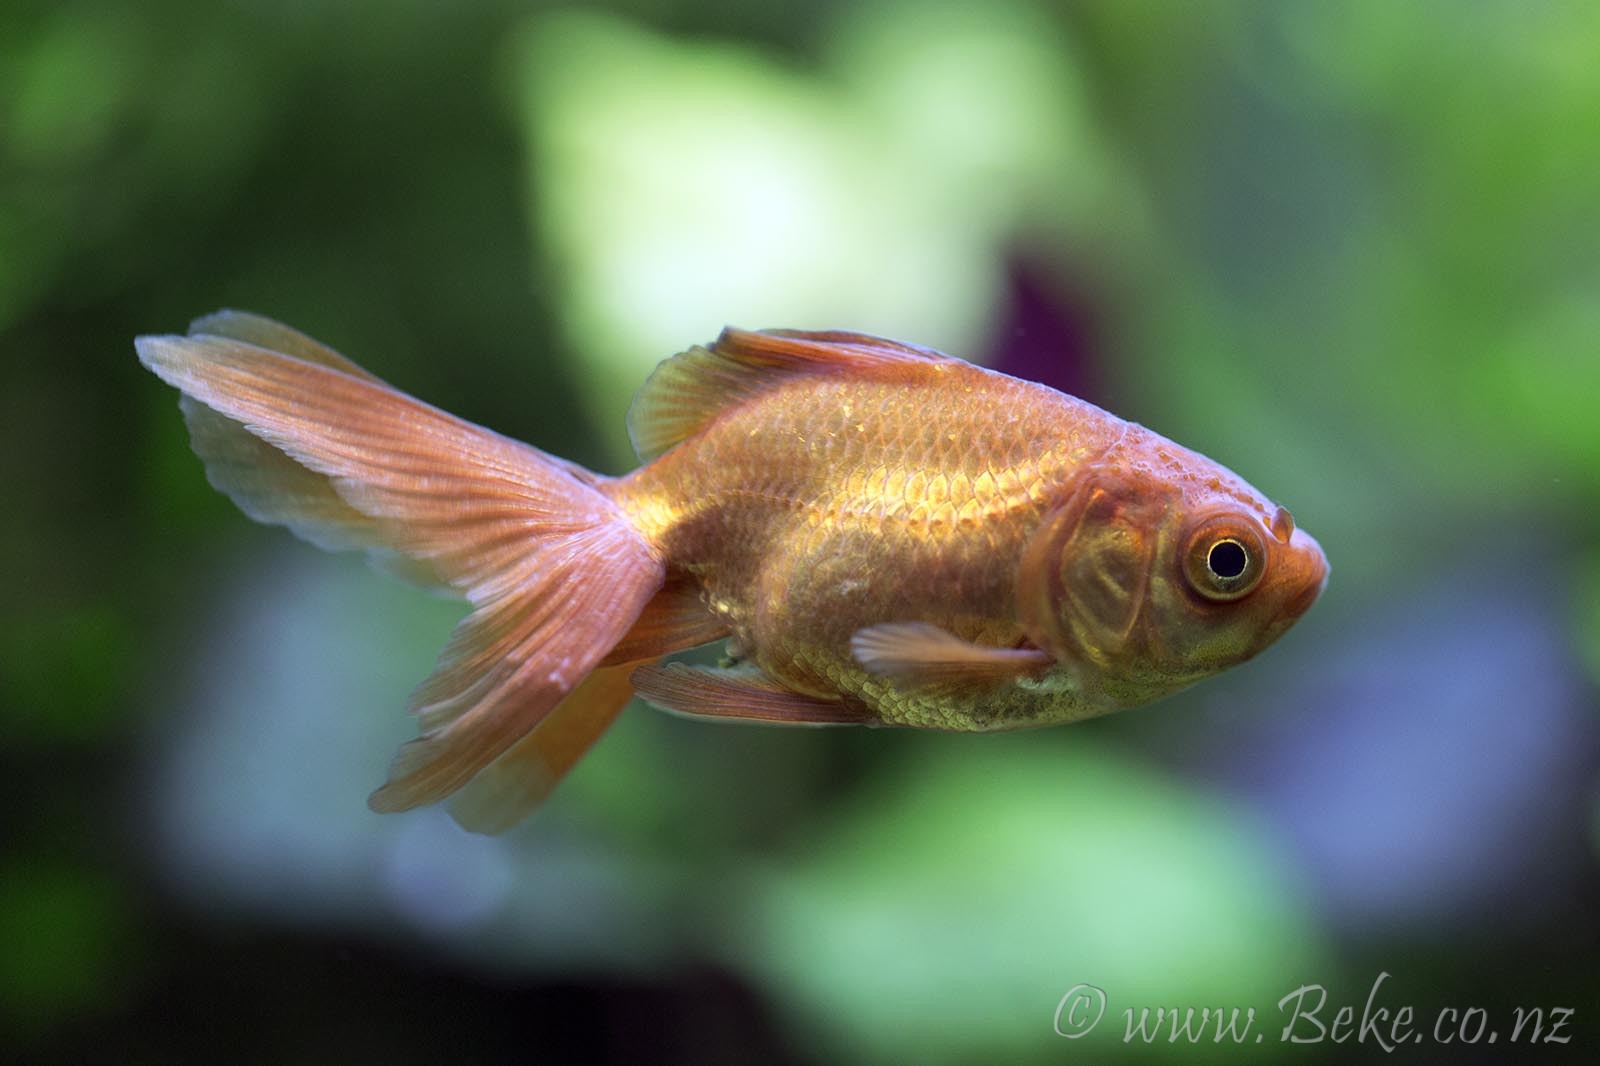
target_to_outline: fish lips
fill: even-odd
[[[1272,627],[1274,632],[1282,632],[1304,615],[1321,595],[1327,584],[1330,568],[1325,556],[1317,542],[1308,535],[1296,529],[1293,535],[1291,545],[1296,561],[1295,570],[1300,572],[1291,580],[1299,589],[1290,594],[1281,607]]]

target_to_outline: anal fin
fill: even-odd
[[[647,604],[630,630],[601,663],[606,666],[658,659],[666,655],[711,642],[728,635],[728,627],[703,605],[698,584],[686,576],[673,575]]]
[[[867,724],[878,720],[866,706],[854,700],[826,700],[794,692],[750,668],[722,669],[697,668],[680,663],[646,665],[632,672],[632,683],[640,696],[662,709],[689,716],[794,724]]]

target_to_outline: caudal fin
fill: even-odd
[[[473,607],[410,702],[421,720],[421,736],[400,748],[387,781],[368,801],[375,811],[395,811],[437,801],[460,788],[539,726],[622,639],[664,581],[664,565],[617,505],[597,489],[600,478],[560,459],[461,420],[403,394],[302,334],[256,316],[225,312],[197,321],[192,335],[141,337],[135,342],[142,363],[181,392],[195,447],[213,482],[254,519],[286,526],[324,548],[364,548],[390,567],[461,593]],[[607,723],[627,697],[607,686],[600,715]]]
[[[539,725],[478,774],[449,800],[449,812],[459,824],[470,831],[493,834],[509,829],[544,802],[559,783],[617,717],[632,696],[631,665],[598,667],[554,708]]]

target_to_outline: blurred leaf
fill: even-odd
[[[620,414],[628,394],[672,349],[708,339],[726,322],[752,327],[857,328],[971,353],[995,308],[1004,240],[1128,208],[1127,188],[1111,181],[1107,154],[1094,135],[1070,50],[1054,26],[1023,5],[1005,3],[974,12],[947,6],[870,5],[834,28],[836,77],[804,75],[753,49],[732,43],[674,40],[610,16],[568,11],[531,20],[509,53],[517,105],[533,161],[530,198],[538,236],[555,261],[565,316],[596,418],[620,452],[625,447]]]
[[[1130,1051],[1120,1043],[1123,1008],[1142,1005],[1271,1006],[1304,975],[1329,973],[1300,892],[1243,811],[1082,742],[1068,744],[1027,737],[947,738],[912,752],[902,773],[877,777],[836,824],[819,827],[814,846],[766,876],[744,938],[734,945],[744,964],[763,976],[796,1028],[844,1061],[963,1062],[1067,1051],[1052,1029],[1052,1012],[1069,987],[1084,981],[1106,989],[1111,1006],[1093,1045],[1096,1056]],[[1168,1045],[1174,1058],[1192,1059],[1202,1048]]]
[[[104,602],[49,616],[34,615],[8,622],[0,632],[0,703],[8,708],[5,747],[16,746],[22,737],[47,744],[101,739],[107,732],[123,732],[133,724],[126,718],[125,696],[134,644],[132,629],[115,607]]]
[[[129,11],[115,7],[69,5],[55,9],[44,23],[15,41],[8,51],[14,65],[5,80],[10,87],[0,108],[1,151],[22,163],[64,168],[82,162],[115,133],[125,108],[137,97],[132,82],[143,64],[144,42]]]
[[[101,874],[82,868],[47,864],[15,854],[0,873],[0,976],[0,1014],[10,1015],[9,1024],[24,1029],[49,1029],[66,1019],[110,1007],[119,998],[118,985],[124,980],[122,906],[115,885]]]
[[[422,936],[442,950],[508,969],[643,970],[674,954],[683,933],[666,915],[680,893],[681,858],[620,846],[604,808],[589,809],[578,781],[594,770],[588,760],[532,823],[502,838],[467,834],[439,807],[393,816],[372,814],[363,803],[395,747],[415,733],[403,710],[406,689],[428,668],[464,607],[376,575],[353,559],[325,557],[303,545],[284,544],[284,563],[249,568],[220,606],[209,607],[204,631],[184,669],[163,682],[179,703],[159,764],[152,768],[150,813],[169,888],[204,910],[272,916],[290,926],[365,928],[390,936]],[[627,808],[654,808],[658,795],[635,783]]]
[[[1592,553],[1580,566],[1574,601],[1576,618],[1575,633],[1579,653],[1583,658],[1595,684],[1600,686],[1600,553]]]

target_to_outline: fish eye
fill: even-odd
[[[1207,565],[1212,574],[1222,580],[1236,579],[1244,573],[1249,563],[1249,555],[1245,548],[1237,541],[1232,539],[1224,539],[1213,543],[1207,554]]]
[[[1191,588],[1201,596],[1212,601],[1225,602],[1240,599],[1254,590],[1263,575],[1266,550],[1262,537],[1247,523],[1225,515],[1201,523],[1190,535],[1184,561],[1185,576]]]

